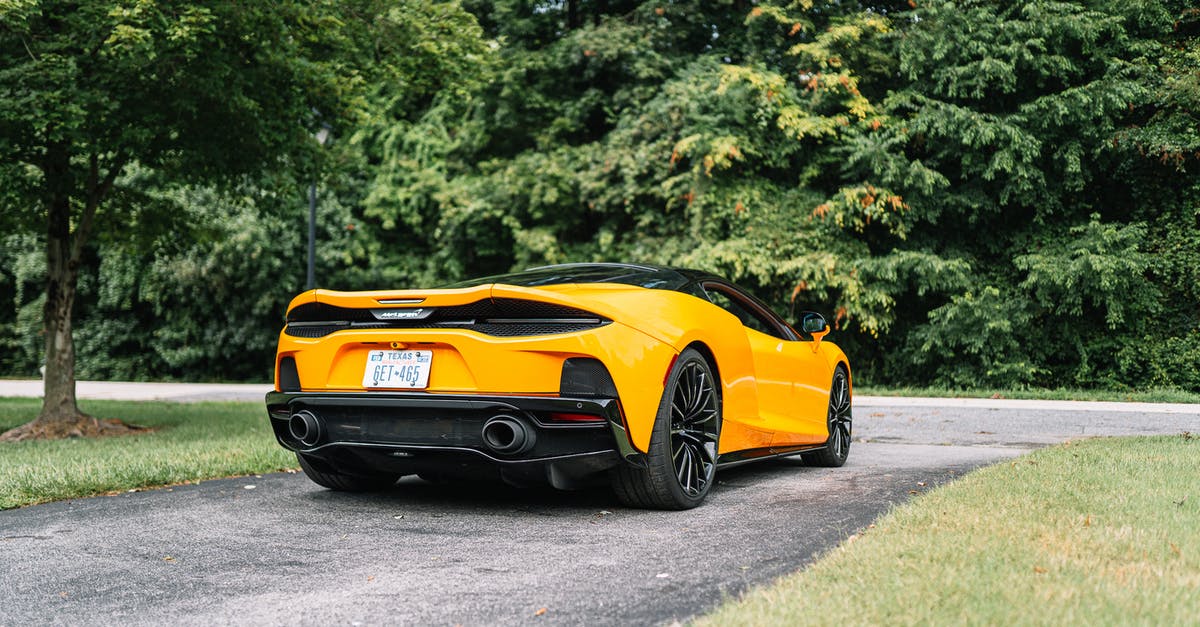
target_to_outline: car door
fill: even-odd
[[[823,443],[828,436],[827,418],[830,388],[833,372],[824,356],[813,350],[813,341],[799,340],[784,345],[783,350],[792,365],[792,410],[787,413],[777,427],[772,443],[773,448]]]
[[[702,285],[710,301],[738,317],[743,323],[754,361],[760,416],[773,431],[772,446],[792,446],[823,442],[827,435],[825,425],[829,383],[832,374],[826,361],[812,349],[812,342],[803,340],[767,308],[733,286],[718,282],[707,282]]]

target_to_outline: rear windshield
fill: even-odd
[[[654,289],[678,290],[688,283],[688,279],[678,272],[670,269],[616,264],[569,264],[565,265],[536,268],[520,272],[473,279],[443,286],[447,288],[462,288],[495,283],[525,287],[530,287],[574,283],[613,283],[631,285]]]

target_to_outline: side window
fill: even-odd
[[[763,317],[756,311],[735,300],[715,286],[705,285],[705,291],[710,301],[739,318],[744,326],[768,335],[779,337],[779,333],[770,322]]]

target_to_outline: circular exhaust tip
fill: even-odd
[[[534,431],[521,420],[507,415],[499,415],[493,417],[486,422],[482,429],[482,435],[485,445],[494,452],[509,455],[524,453],[533,447],[535,436]]]
[[[320,441],[322,433],[321,424],[318,418],[306,409],[292,414],[288,423],[289,432],[293,437],[302,444],[310,447],[315,445]]]

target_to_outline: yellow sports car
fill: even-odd
[[[823,337],[830,331],[822,315],[802,312],[796,330],[757,299],[720,277],[697,271],[631,264],[564,264],[469,281],[438,289],[364,292],[308,291],[293,299],[277,347],[275,389],[265,400],[278,442],[296,453],[301,467],[314,482],[331,489],[355,491],[387,488],[403,475],[417,474],[427,479],[497,477],[514,484],[546,483],[567,490],[608,478],[620,501],[635,507],[682,509],[698,506],[708,494],[718,468],[771,457],[800,454],[808,464],[842,466],[851,446],[851,376],[844,352]]]

